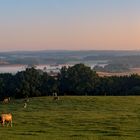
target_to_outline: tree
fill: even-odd
[[[15,96],[18,98],[30,96],[28,97],[39,96],[41,95],[41,94],[39,90],[40,88],[40,77],[41,77],[39,72],[33,67],[29,68],[26,68],[26,70],[21,72],[18,72],[16,75],[17,86],[16,91],[17,91]]]
[[[8,73],[3,73],[5,74],[0,74],[0,98],[2,99],[6,97],[10,97],[13,96],[15,90],[14,77],[12,74]]]
[[[40,91],[43,96],[48,95],[52,95],[53,92],[58,92],[58,84],[56,83],[58,83],[56,79],[54,77],[50,76],[49,76],[45,71],[41,77],[41,82]]]
[[[58,83],[59,91],[61,95],[66,95],[64,94],[68,93],[69,86],[68,81],[68,74],[67,70],[68,70],[65,66],[61,68],[60,73],[58,76]]]
[[[78,64],[72,67],[67,68],[69,69],[63,68],[61,69],[60,80],[60,89],[61,89],[63,93],[64,91],[68,93],[66,94],[72,95],[70,94],[77,95],[88,95],[93,94],[91,93],[95,91],[94,90],[98,77],[98,76],[95,71],[91,70],[91,68],[87,66],[86,66],[83,64]]]

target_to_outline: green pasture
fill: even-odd
[[[0,140],[140,140],[140,97],[112,97],[104,96],[106,97],[82,96],[61,96],[59,101],[54,101],[52,97],[43,97],[31,98],[26,109],[22,107],[24,106],[24,100],[13,100],[8,104],[0,103],[0,112],[6,113],[11,112],[13,115],[13,127],[4,127],[0,126]]]

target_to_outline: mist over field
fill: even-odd
[[[0,64],[3,65],[20,64],[24,64],[28,65],[29,64],[33,65],[46,64],[70,64],[83,63],[91,65],[94,64],[109,64],[107,63],[116,64],[123,64],[130,67],[136,67],[140,66],[139,57],[140,59],[140,52],[138,51],[100,51],[96,50],[86,51],[62,51],[49,51],[45,50],[47,51],[26,51],[8,52],[1,52],[0,55]]]

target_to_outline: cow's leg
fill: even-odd
[[[4,127],[5,121],[3,119],[2,124],[3,128]]]
[[[7,123],[7,127],[12,123],[9,121],[5,122]]]
[[[9,122],[6,122],[6,126],[8,127],[9,126]]]
[[[12,119],[10,122],[10,126],[12,127]]]

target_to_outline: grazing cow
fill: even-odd
[[[29,98],[27,98],[23,101],[28,102],[29,102]]]
[[[59,97],[58,96],[54,96],[53,100],[59,100]]]
[[[59,97],[58,97],[56,92],[55,92],[51,95],[53,95],[53,100],[59,100]]]
[[[53,96],[57,96],[57,93],[55,92],[54,91]]]
[[[3,101],[3,103],[6,103],[4,104],[9,103],[10,99],[10,97],[6,98],[4,98]]]
[[[29,102],[29,99],[26,99],[26,102]]]
[[[1,114],[0,119],[0,121],[3,127],[4,126],[6,122],[8,127],[9,123],[12,128],[12,114],[8,113],[10,114]]]
[[[27,108],[27,103],[24,103],[24,108]]]

